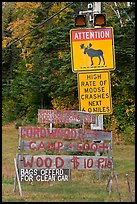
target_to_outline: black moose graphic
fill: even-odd
[[[87,46],[86,48],[83,43],[82,45],[81,43],[80,48],[83,49],[84,49],[84,54],[87,54],[91,59],[91,66],[93,65],[93,61],[92,58],[94,57],[98,57],[99,59],[99,63],[98,64],[99,66],[101,62],[101,58],[103,61],[103,65],[105,65],[105,60],[103,55],[103,51],[99,49],[100,50],[96,50],[91,48],[92,46],[91,42],[90,44],[89,42],[89,47]]]

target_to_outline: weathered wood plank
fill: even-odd
[[[56,141],[52,142],[48,141],[43,140],[45,141],[37,140],[38,141],[29,140],[31,141],[25,140],[21,140],[18,149],[22,151],[24,150],[27,151],[39,151],[43,150],[46,151],[46,152],[51,150],[52,151],[63,152],[61,151],[72,152],[70,151],[79,152],[95,152],[93,153],[100,152],[106,152],[111,150],[111,143],[106,143],[102,142],[98,143],[94,142],[82,142],[80,141],[76,142],[72,142]]]
[[[32,127],[27,126],[23,127],[19,127],[19,135],[23,140],[23,138],[25,139],[29,138],[28,139],[36,138],[41,139],[49,138],[47,139],[60,139],[73,140],[77,139],[84,140],[112,140],[112,131],[100,130],[82,129],[78,129],[60,128],[52,128],[52,132],[50,132],[50,128],[38,127]]]
[[[68,124],[72,123],[73,124],[82,124],[83,122],[87,124],[93,124],[95,123],[95,119],[96,115],[88,112],[83,112],[75,110],[50,110],[42,109],[38,109],[38,123],[46,123],[44,124],[51,123],[61,124],[60,123]]]
[[[103,170],[107,170],[111,168],[112,164],[112,160],[111,156],[109,159],[107,156],[86,156],[68,155],[32,155],[20,154],[18,158],[19,158],[18,163],[18,168],[21,169],[41,169],[45,168],[54,169],[72,169],[91,170],[96,170],[101,168]]]

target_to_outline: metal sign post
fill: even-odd
[[[94,14],[102,13],[101,12],[101,2],[92,2],[88,3],[88,10],[86,11],[79,11],[79,15],[86,15],[87,17],[87,28],[83,29],[72,29],[70,32],[71,49],[72,71],[75,73],[82,73],[91,71],[93,73],[94,69],[96,71],[94,72],[105,69],[106,71],[106,67],[109,69],[115,69],[115,60],[113,48],[114,45],[113,40],[113,29],[111,28],[102,28],[99,26],[95,26],[97,27],[93,28]],[[99,115],[96,112],[96,124],[91,124],[91,129],[98,130],[103,130],[103,114]],[[104,54],[106,51],[106,47],[110,48],[109,52],[107,49],[107,54],[104,59]],[[113,53],[113,57],[111,56],[110,55],[108,59],[108,53]],[[104,47],[104,43],[107,43],[108,45]],[[86,110],[82,109],[80,106],[80,110],[84,111]],[[93,50],[95,56],[93,57]],[[95,61],[93,61],[93,58],[94,58]],[[92,85],[89,87],[92,88]],[[96,51],[96,56],[95,54]]]

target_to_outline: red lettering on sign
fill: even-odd
[[[102,152],[106,151],[104,150],[109,148],[107,147],[109,146],[107,146],[103,143],[105,142],[101,143],[100,147],[99,145],[100,149],[102,149]]]
[[[100,168],[104,167],[104,164],[102,164],[105,160],[105,158],[99,158],[98,161],[98,168],[99,168],[102,167]]]
[[[56,157],[55,164],[56,164],[56,168],[63,168],[64,162],[64,160],[60,157]]]
[[[84,152],[88,152],[90,148],[90,144],[87,142],[83,144],[83,150]]]
[[[84,121],[84,122],[89,124],[91,123],[95,123],[95,115],[94,115],[91,113],[85,113],[85,115],[81,114],[82,113],[78,111],[62,110],[38,110],[38,122],[41,123],[67,123],[65,124],[70,123],[74,123],[74,122],[78,124],[81,123],[83,123],[83,119]]]
[[[64,139],[70,139],[70,129],[67,128],[63,130],[62,133]]]
[[[34,141],[30,141],[29,146],[30,151],[31,150],[35,150],[36,148],[36,142]],[[33,145],[34,143],[34,147],[32,147]]]
[[[34,158],[33,156],[32,156],[30,161],[26,161],[25,157],[23,157],[23,163],[24,167],[28,167],[26,166],[32,167],[33,166]]]
[[[77,144],[76,148],[78,152],[82,152],[82,142],[77,142]]]
[[[96,143],[92,143],[91,146],[92,151],[95,153],[98,149],[98,144]]]
[[[94,160],[91,158],[87,159],[84,159],[84,168],[92,168],[94,163]]]
[[[58,151],[62,150],[61,149],[62,146],[63,148],[63,143],[62,142],[58,142]]]
[[[42,167],[43,165],[43,159],[40,157],[39,156],[36,160],[36,166],[38,167]]]
[[[50,132],[50,129],[47,129],[48,134],[48,138],[54,138],[55,139],[57,137],[59,130],[57,127],[54,131]]]
[[[38,150],[42,149],[41,148],[45,150],[46,150],[46,148],[43,142],[41,141],[37,149]]]
[[[21,138],[27,138],[25,137],[30,138],[32,137],[32,128],[30,127],[25,127],[21,128]]]
[[[111,168],[112,162],[107,159],[109,158],[99,158],[98,161],[98,168],[102,168],[103,169],[107,168]]]
[[[48,158],[45,159],[45,167],[47,168],[51,168],[52,164],[52,159],[48,157]]]
[[[32,129],[33,128],[29,127],[27,129],[27,136],[28,138],[32,138]]]
[[[22,127],[21,129],[21,138],[25,138],[27,134],[26,133],[26,129],[25,131]]]
[[[72,129],[71,132],[71,138],[69,139],[76,139],[76,129]]]
[[[112,39],[112,29],[110,28],[106,28],[104,29],[89,29],[77,30],[73,30],[71,31],[71,35],[72,41],[86,41],[91,40],[89,41],[93,40],[91,41],[96,40],[108,40]]]
[[[50,150],[53,149],[55,152],[56,146],[56,142],[49,142],[47,143],[48,145],[48,149],[46,150]]]
[[[108,160],[107,167],[110,168],[112,167],[112,162]]]
[[[40,129],[39,132],[40,133],[39,138],[45,138],[46,136],[46,129],[41,127],[38,129]]]
[[[57,139],[69,139],[67,140],[75,139],[79,139],[81,140],[86,139],[86,140],[91,138],[94,140],[101,140],[100,137],[106,137],[106,139],[112,138],[111,131],[96,130],[84,129],[84,132],[83,129],[78,129],[60,128],[55,128],[49,129],[51,128],[37,127],[21,127],[20,130],[19,134],[23,139],[26,138],[39,138],[44,139],[42,138]],[[103,146],[100,148],[105,149],[108,147]]]

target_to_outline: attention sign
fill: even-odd
[[[71,53],[72,69],[72,71],[76,73],[79,72],[85,72],[97,70],[114,70],[115,68],[115,60],[114,45],[113,32],[113,28],[109,27],[108,28],[86,29],[74,29],[70,30]]]
[[[112,113],[112,104],[111,93],[110,76],[110,72],[108,71],[101,71],[103,72],[99,72],[91,73],[93,72],[85,73],[79,73],[78,76],[78,82],[79,100],[79,107],[81,111],[84,111],[99,114],[108,114]]]

